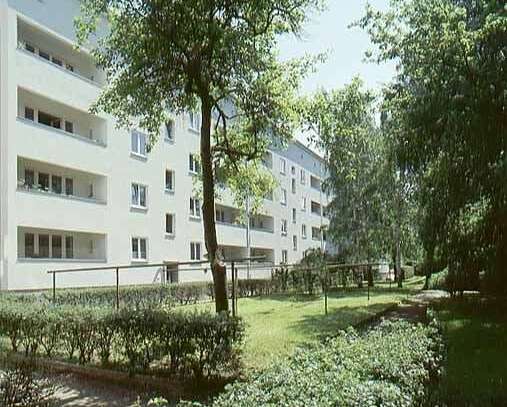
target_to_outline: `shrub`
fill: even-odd
[[[165,370],[183,375],[191,375],[199,379],[206,377],[231,374],[238,363],[240,346],[243,338],[244,326],[241,320],[227,315],[219,315],[207,313],[189,313],[143,308],[124,308],[119,311],[106,308],[44,307],[37,304],[21,304],[4,301],[0,305],[0,335],[9,336],[14,351],[20,350],[20,345],[27,355],[35,355],[42,352],[46,356],[57,354],[72,360],[76,355],[80,364],[99,361],[104,365],[109,364],[113,355],[117,357],[116,362],[125,365],[130,372],[147,372],[151,370],[153,362],[158,361],[157,370]]]
[[[300,349],[284,363],[275,364],[248,382],[237,382],[229,386],[212,404],[216,407],[236,407],[257,405],[270,406],[318,406],[419,406],[427,400],[427,386],[439,371],[441,361],[442,343],[436,326],[414,325],[404,321],[385,321],[377,327],[362,335],[351,329],[322,344]],[[197,403],[183,404],[189,406]]]

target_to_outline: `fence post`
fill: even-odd
[[[119,310],[120,297],[119,290],[119,268],[116,268],[116,309]]]
[[[325,278],[324,285],[325,303],[325,314],[327,317],[328,313],[328,281],[327,264],[324,264],[325,271],[324,280]]]
[[[232,302],[232,316],[234,317],[236,316],[235,301],[235,272],[234,274],[235,265],[233,261],[231,264],[231,272],[232,290],[231,294]]]
[[[238,298],[237,287],[235,287],[235,297],[234,295],[235,308],[236,316],[238,313]],[[238,271],[236,267],[233,270],[233,271],[235,275],[235,285],[237,285],[238,279]]]
[[[53,304],[56,304],[56,274],[57,273],[53,272]]]

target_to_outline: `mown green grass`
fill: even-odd
[[[436,391],[435,401],[451,406],[507,406],[507,299],[501,299],[489,300],[477,297],[466,297],[462,299],[448,300],[436,306],[437,317],[442,323],[447,350],[443,377]]]
[[[273,295],[264,297],[238,299],[238,313],[246,322],[246,333],[244,353],[244,361],[247,368],[262,368],[291,353],[297,345],[314,342],[326,336],[332,335],[340,330],[360,323],[383,311],[404,299],[409,295],[421,289],[423,284],[423,278],[414,278],[407,281],[404,289],[396,289],[394,283],[390,290],[388,284],[383,283],[370,290],[370,300],[368,301],[366,288],[361,289],[353,288],[333,292],[329,294],[328,303],[328,316],[325,315],[324,296],[282,295]],[[214,304],[200,304],[195,307],[212,311]]]

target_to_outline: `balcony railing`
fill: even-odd
[[[67,136],[95,145],[102,147],[107,147],[107,144],[101,141],[94,138],[85,137],[75,133],[68,132],[63,129],[36,122],[19,116],[18,115],[17,120],[25,124],[51,131]]]

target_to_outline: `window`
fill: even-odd
[[[190,259],[193,260],[201,260],[201,243],[193,242],[191,242],[190,245]]]
[[[284,189],[282,189],[281,203],[282,205],[286,205],[287,203],[287,191]]]
[[[165,124],[165,139],[168,141],[173,142],[174,140],[174,121],[172,120],[168,120]]]
[[[73,194],[73,179],[71,178],[66,178],[65,181],[65,191],[66,195],[72,196]]]
[[[29,188],[32,188],[35,182],[35,175],[34,171],[29,169],[25,169],[24,176],[24,185]]]
[[[297,251],[298,247],[297,238],[296,234],[295,236],[294,234],[292,239],[293,245],[293,250],[296,251]]]
[[[40,234],[39,236],[38,234],[39,252],[39,257],[44,258],[49,258],[49,235],[45,234]]]
[[[305,224],[304,225],[303,223],[301,232],[302,236],[302,239],[306,239],[307,237],[307,229]]]
[[[225,221],[225,211],[222,209],[216,209],[216,221],[224,223]]]
[[[51,189],[53,193],[60,194],[62,193],[62,177],[60,176],[51,175]]]
[[[62,258],[62,236],[58,235],[53,235],[51,236],[52,244],[52,258]]]
[[[201,122],[200,114],[199,114],[195,112],[190,112],[189,115],[189,128],[195,131],[199,131],[200,125],[201,125],[200,120]]]
[[[291,169],[291,174],[294,175],[296,174],[296,170],[295,166],[292,166]]]
[[[175,215],[173,214],[166,214],[166,234],[174,235],[175,231]]]
[[[320,228],[316,227],[312,227],[312,239],[315,240],[320,240]]]
[[[68,133],[74,133],[74,129],[73,122],[67,121],[65,121],[65,131]]]
[[[28,43],[25,43],[25,50],[26,50],[32,53],[35,53],[35,47]]]
[[[45,191],[49,191],[49,174],[43,173],[39,173],[38,176],[38,183],[41,190]]]
[[[282,250],[281,263],[286,264],[287,264],[288,260],[288,254],[287,250]]]
[[[190,216],[195,218],[199,218],[201,217],[200,206],[200,200],[197,198],[190,197]]]
[[[280,173],[282,174],[286,174],[286,160],[282,158],[280,158]]]
[[[143,261],[147,260],[147,240],[144,238],[132,238],[132,260],[139,260]]]
[[[33,121],[35,120],[35,114],[34,109],[29,107],[25,107],[25,111],[24,115],[25,119]]]
[[[73,246],[74,248],[73,241],[73,236],[66,236],[65,239],[65,250],[66,258],[68,258],[70,259],[74,257],[74,253]]]
[[[138,131],[134,130],[132,130],[131,135],[131,149],[132,153],[142,156],[146,156],[147,152],[146,137],[146,135]]]
[[[49,53],[46,52],[39,49],[39,55],[40,57],[49,61],[50,61],[50,57]]]
[[[287,221],[286,219],[282,219],[281,222],[281,233],[283,236],[287,235]]]
[[[291,185],[292,193],[295,194],[296,192],[296,179],[293,178],[291,181]]]
[[[33,258],[35,255],[35,238],[34,234],[30,233],[25,233],[24,239],[25,241],[25,258]]]
[[[306,183],[306,175],[304,170],[302,168],[300,171],[300,181],[302,185],[305,185]]]
[[[63,66],[63,61],[59,58],[53,56],[52,58],[51,56],[51,61],[55,64],[61,67]]]
[[[39,110],[38,115],[38,123],[51,127],[59,129],[61,128],[61,119],[52,115],[46,113]]]
[[[174,172],[171,170],[166,170],[165,173],[165,190],[168,191],[174,191]]]
[[[147,206],[146,202],[147,192],[147,187],[139,184],[133,183],[132,186],[132,193],[131,202],[132,206],[146,208]]]
[[[198,158],[197,155],[193,154],[190,154],[189,157],[189,170],[190,172],[195,174],[200,173],[200,163]]]
[[[295,223],[297,222],[297,219],[296,208],[293,208],[292,211],[292,222]]]
[[[302,197],[301,204],[301,209],[302,211],[306,211],[307,205],[307,201],[306,197]]]

